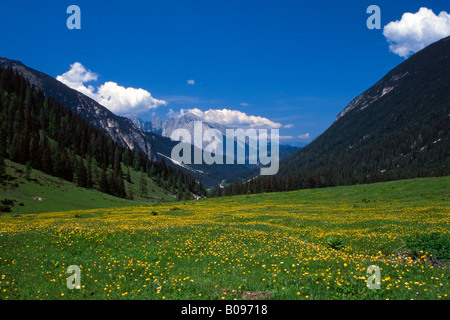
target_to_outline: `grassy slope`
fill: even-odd
[[[152,179],[147,179],[148,187],[148,198],[141,198],[138,193],[140,177],[140,173],[130,170],[130,174],[133,184],[125,183],[127,191],[131,186],[134,196],[134,201],[114,197],[97,191],[78,187],[74,184],[61,179],[50,176],[40,171],[33,170],[31,175],[32,181],[27,181],[24,176],[20,171],[25,172],[25,166],[6,160],[7,167],[6,173],[16,178],[12,183],[17,183],[19,187],[15,188],[10,185],[8,187],[0,186],[0,200],[6,199],[12,199],[17,201],[12,209],[12,214],[36,213],[88,209],[99,208],[118,207],[138,205],[145,203],[164,200],[169,201],[174,200],[174,197],[168,194],[164,190],[157,186]],[[42,201],[34,200],[34,197],[41,197]],[[19,203],[25,204],[21,207]]]
[[[139,193],[139,184],[141,177],[141,173],[131,169],[129,170],[132,183],[132,185],[125,181],[125,185],[127,193],[131,187],[134,196],[134,200],[143,203],[153,202],[168,201],[172,201],[176,200],[176,196],[169,193],[165,190],[160,187],[150,178],[146,177],[147,183],[148,196],[144,198],[141,198]],[[128,168],[122,165],[122,171],[126,174]]]
[[[450,177],[441,177],[322,189],[303,190],[283,193],[263,194],[153,205],[25,215],[20,217],[0,216],[0,299],[240,299],[244,298],[303,299],[448,299],[450,275],[447,267],[437,266],[425,261],[425,256],[420,260],[412,260],[402,248],[404,237],[435,232],[448,235]],[[67,267],[73,264],[80,266],[82,273],[82,290],[70,290],[66,288]],[[381,267],[381,290],[371,290],[366,287],[367,269],[371,264]],[[338,251],[328,248],[324,239],[332,234],[344,240],[344,248]]]

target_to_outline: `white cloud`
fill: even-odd
[[[191,113],[197,116],[201,119],[206,122],[217,123],[229,127],[256,128],[264,128],[271,129],[280,128],[282,125],[279,123],[274,122],[266,118],[258,116],[248,115],[247,114],[237,110],[221,109],[210,109],[206,111],[203,111],[197,108],[192,109],[186,109],[188,110],[181,109],[179,114],[182,116],[188,113]]]
[[[187,84],[190,85],[195,85],[195,80],[191,79],[189,80],[187,80]]]
[[[75,64],[70,65],[71,69],[63,74],[56,77],[57,80],[65,84],[71,88],[76,90],[92,98],[94,97],[93,92],[95,89],[91,86],[86,87],[83,83],[93,81],[97,81],[97,75],[89,70],[86,70],[84,66],[78,62],[73,63]]]
[[[140,88],[138,89],[130,87],[126,88],[113,82],[106,82],[98,88],[97,97],[98,95],[97,101],[112,111],[119,114],[130,113],[141,113],[157,107],[161,105],[166,105],[165,101],[153,98],[149,92]]]
[[[243,102],[239,104],[241,105],[239,106],[245,106],[243,107],[248,106],[249,106],[249,104],[245,102]]]
[[[162,105],[167,105],[166,101],[153,98],[149,92],[140,88],[136,89],[131,87],[126,88],[114,82],[109,81],[96,88],[91,85],[86,86],[85,82],[97,81],[97,75],[84,67],[81,63],[77,62],[71,65],[71,69],[63,74],[56,77],[57,80],[97,101],[99,103],[113,112],[119,114],[126,114],[131,113],[138,114],[144,112]]]
[[[302,139],[308,139],[310,138],[310,134],[309,133],[305,133],[305,134],[298,135],[297,138]]]
[[[283,128],[292,128],[295,126],[292,124],[288,124],[283,126],[285,127]]]
[[[390,45],[389,47],[392,52],[402,57],[406,58],[411,54],[416,52],[422,49],[428,45],[445,37],[450,35],[450,15],[444,11],[440,12],[439,15],[435,15],[432,10],[424,7],[422,7],[417,13],[404,13],[401,20],[394,21],[387,24],[384,28],[383,33]]]

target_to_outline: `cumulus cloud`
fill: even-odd
[[[274,122],[266,118],[258,116],[248,115],[247,114],[237,110],[221,109],[210,109],[206,111],[203,111],[197,108],[192,109],[181,109],[179,115],[182,116],[188,113],[191,113],[197,116],[201,119],[206,122],[217,123],[229,127],[256,128],[264,128],[271,129],[280,128],[282,125],[279,123]]]
[[[153,98],[149,92],[140,88],[138,89],[130,87],[126,88],[113,82],[106,82],[98,88],[97,95],[98,96],[97,101],[112,111],[120,114],[132,112],[135,113],[141,113],[157,107],[161,105],[166,105],[165,101]]]
[[[70,70],[66,72],[62,75],[59,75],[55,78],[59,81],[65,84],[71,88],[76,90],[92,98],[93,96],[94,87],[90,86],[86,87],[84,83],[92,81],[97,81],[98,75],[86,69],[80,62],[76,62],[70,66]]]
[[[190,85],[195,85],[195,80],[191,79],[189,80],[187,80],[187,84]]]
[[[131,113],[138,114],[144,112],[162,105],[167,105],[166,101],[153,98],[149,92],[141,88],[123,87],[114,82],[108,81],[96,88],[91,85],[86,86],[85,83],[92,81],[97,81],[98,77],[96,73],[86,69],[81,63],[76,62],[70,66],[70,70],[56,77],[57,80],[97,101],[99,103],[113,112],[117,114],[126,114]]]
[[[298,135],[297,138],[302,139],[308,139],[310,138],[310,134],[309,133],[305,133],[305,134]]]
[[[389,47],[392,52],[402,57],[406,58],[411,54],[416,52],[422,49],[428,45],[445,37],[450,35],[450,14],[444,11],[440,12],[438,16],[430,9],[423,7],[416,13],[404,13],[401,20],[394,21],[387,24],[383,29],[383,33],[390,45]]]

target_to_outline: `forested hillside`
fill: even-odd
[[[193,194],[201,196],[205,194],[204,186],[187,173],[167,165],[162,161],[150,160],[137,146],[133,151],[118,144],[98,129],[74,113],[60,102],[50,97],[46,97],[42,91],[34,87],[21,75],[16,73],[10,68],[0,68],[0,175],[3,180],[8,180],[4,168],[4,159],[6,158],[68,181],[72,181],[81,187],[97,189],[102,192],[123,198],[133,196],[125,189],[124,180],[129,178],[129,172],[123,172],[122,165],[144,173],[155,180],[157,184],[175,194],[180,199],[190,199]]]

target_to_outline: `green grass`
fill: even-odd
[[[125,182],[126,190],[133,189],[134,201],[118,198],[98,191],[93,189],[87,189],[78,187],[73,183],[51,176],[37,170],[32,170],[30,180],[25,179],[25,166],[23,165],[6,160],[6,173],[15,178],[6,185],[0,185],[0,201],[6,198],[16,200],[15,204],[12,208],[12,214],[40,213],[99,208],[118,207],[138,205],[162,201],[173,201],[175,197],[156,185],[154,181],[146,176],[148,187],[148,197],[142,199],[139,194],[139,189],[140,173],[130,169],[131,183]],[[123,167],[125,174],[127,169]],[[35,200],[40,197],[43,200]],[[18,187],[13,187],[14,183]]]
[[[168,203],[25,215],[18,217],[7,214],[0,216],[0,299],[249,299],[253,298],[276,299],[420,299],[433,300],[448,299],[450,274],[448,270],[449,216],[449,196],[450,176],[341,187]],[[67,269],[71,264],[81,267],[81,290],[70,290],[66,287]],[[367,289],[367,267],[375,265],[381,269],[380,290]],[[330,236],[338,240],[339,246],[329,246]],[[419,239],[410,248],[411,239]]]

